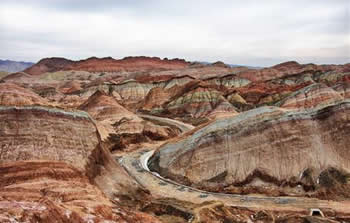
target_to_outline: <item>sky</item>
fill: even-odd
[[[0,0],[0,59],[6,59],[35,62],[46,57],[63,57],[74,60],[85,59],[92,56],[122,58],[126,56],[152,56],[172,58],[183,58],[189,61],[205,61],[209,62],[222,61],[226,63],[256,66],[269,66],[286,61],[294,60],[300,63],[333,64],[350,63],[350,0],[209,0],[72,0]]]

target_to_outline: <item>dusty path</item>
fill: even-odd
[[[171,126],[175,126],[180,129],[183,133],[188,131],[194,129],[195,127],[189,124],[184,123],[180,121],[167,118],[159,117],[150,115],[140,114],[136,114],[140,117],[146,119],[158,121],[166,124]]]
[[[172,198],[197,203],[201,203],[205,201],[220,201],[229,206],[246,207],[259,210],[284,211],[308,212],[313,208],[318,208],[325,212],[326,211],[331,211],[336,212],[337,215],[350,214],[350,201],[344,201],[340,202],[334,201],[321,200],[313,198],[295,197],[269,197],[262,195],[238,195],[215,193],[208,192],[185,186],[161,177],[157,173],[153,173],[148,170],[147,163],[148,159],[152,156],[155,148],[150,148],[128,154],[117,160],[136,181],[151,192],[154,197],[159,198]],[[188,131],[194,127],[181,122],[169,119],[147,116],[151,119],[158,120],[162,119],[165,122],[169,121],[171,125],[175,125],[183,131]]]

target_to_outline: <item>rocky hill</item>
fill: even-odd
[[[173,179],[178,182],[210,190],[254,191],[258,188],[271,192],[276,187],[285,187],[285,193],[295,187],[301,186],[301,190],[307,191],[321,189],[332,185],[343,184],[347,185],[349,174],[348,148],[349,142],[347,137],[350,133],[349,122],[350,101],[340,101],[340,102],[316,109],[308,110],[287,110],[274,107],[262,107],[245,112],[233,117],[218,120],[194,132],[189,136],[175,142],[171,142],[160,148],[153,158],[153,168],[163,176]]]
[[[157,220],[144,214],[131,211],[118,209],[103,193],[97,186],[92,184],[96,175],[102,170],[98,165],[107,164],[102,155],[105,151],[101,147],[99,134],[93,121],[87,113],[75,111],[66,111],[54,108],[34,106],[18,107],[1,106],[0,110],[1,122],[0,134],[1,139],[0,164],[1,179],[0,190],[0,206],[1,210],[0,217],[1,221],[7,222],[13,219],[32,222],[38,221],[43,222],[76,222],[103,221],[109,220],[115,222],[157,222]]]

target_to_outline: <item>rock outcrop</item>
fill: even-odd
[[[337,84],[332,87],[335,91],[336,91],[343,97],[347,99],[348,98],[350,98],[350,82],[344,82]]]
[[[158,220],[146,214],[123,208],[117,203],[113,203],[110,199],[115,192],[122,192],[132,194],[139,189],[136,183],[130,179],[122,168],[118,167],[102,144],[94,122],[87,113],[79,111],[67,111],[48,107],[36,106],[17,107],[1,106],[0,112],[0,222],[92,222],[158,222]],[[99,189],[95,184],[100,185]]]
[[[88,112],[96,120],[101,128],[102,126],[105,133],[105,138],[109,140],[113,145],[111,150],[121,150],[131,146],[131,144],[137,144],[150,141],[148,140],[164,140],[177,135],[179,130],[169,128],[169,127],[157,125],[144,120],[123,107],[112,97],[101,91],[95,91],[97,92],[87,99],[79,108],[80,109]]]
[[[47,105],[48,101],[33,92],[29,89],[21,87],[15,84],[9,83],[0,83],[0,105],[5,106],[18,106],[39,105]]]
[[[196,118],[200,117],[204,117],[210,114],[219,113],[223,112],[236,113],[235,107],[231,104],[223,97],[221,92],[215,89],[208,87],[203,86],[203,87],[199,85],[195,87],[191,90],[169,102],[165,107],[166,113],[170,113],[176,116],[185,115]]]
[[[83,112],[72,112],[46,107],[0,107],[0,121],[1,147],[0,162],[5,163],[10,161],[31,160],[44,160],[61,161],[73,165],[81,171],[85,171],[89,157],[97,147],[98,143],[98,136],[94,125],[87,113]]]
[[[159,149],[150,162],[154,170],[158,171],[161,175],[183,183],[207,189],[222,188],[230,186],[245,187],[261,185],[269,187],[287,185],[294,187],[298,185],[304,186],[305,190],[325,186],[322,182],[322,174],[332,168],[341,173],[343,183],[347,181],[350,166],[348,149],[350,128],[349,124],[350,116],[350,101],[343,101],[331,106],[305,111],[296,111],[280,109],[275,107],[263,107],[242,113],[234,117],[217,120],[200,129],[190,133],[185,137],[170,142]]]
[[[124,208],[118,207],[109,200],[102,192],[99,188],[91,184],[88,178],[75,168],[67,163],[54,161],[18,161],[0,164],[0,221],[3,222],[94,222],[128,222],[132,223],[139,222],[158,222],[158,220],[146,214],[128,210]]]
[[[79,108],[81,110],[87,111],[94,119],[99,121],[100,120],[113,119],[113,122],[118,121],[124,117],[124,118],[131,119],[136,121],[140,121],[143,119],[141,119],[137,116],[120,105],[114,98],[109,96],[104,92],[100,90],[97,90],[94,94],[87,99]]]
[[[278,105],[283,108],[296,108],[294,109],[312,108],[318,106],[330,104],[344,99],[344,97],[336,91],[329,87],[323,84],[313,84],[295,92],[277,104]],[[345,94],[345,90],[344,92],[343,94]]]

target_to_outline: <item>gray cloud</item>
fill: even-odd
[[[20,3],[8,0],[2,0],[0,7],[0,57],[18,60],[37,61],[43,57],[54,56],[61,56],[73,59],[78,59],[94,56],[112,56],[118,58],[130,55],[141,55],[167,57],[179,57],[191,60],[211,61],[222,60],[228,63],[268,66],[287,60],[297,60],[303,63],[350,63],[350,19],[349,14],[350,4],[348,0],[325,1],[321,0],[298,0],[290,1],[268,0],[248,0],[244,1],[224,0],[209,1],[183,0],[172,1],[150,0],[102,0],[98,1],[86,0],[27,0]]]

